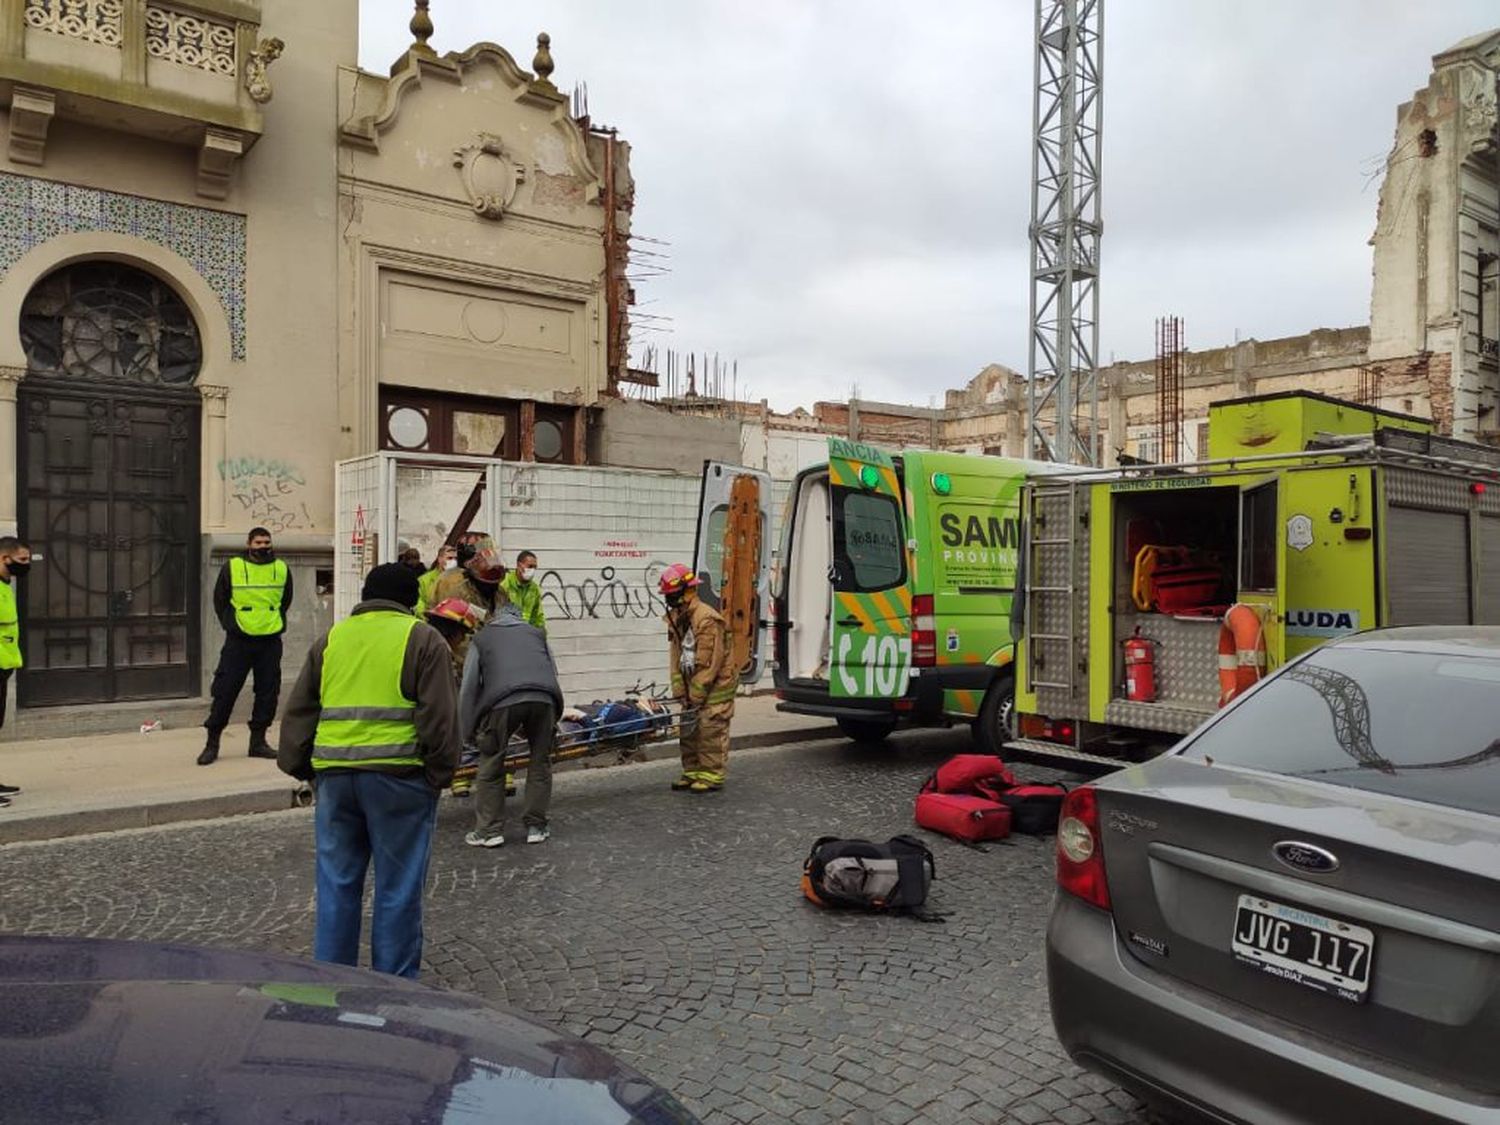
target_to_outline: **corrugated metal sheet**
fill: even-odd
[[[1500,625],[1500,518],[1482,517],[1479,521],[1479,624]]]
[[[1468,624],[1470,617],[1470,589],[1468,517],[1465,513],[1434,511],[1393,505],[1389,509],[1385,527],[1388,604],[1391,625],[1438,624]]]

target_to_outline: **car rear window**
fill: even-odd
[[[1416,651],[1332,647],[1318,651],[1285,671],[1184,747],[1183,756],[1222,764],[1239,765],[1492,814],[1500,816],[1500,659]]]

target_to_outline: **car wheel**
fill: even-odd
[[[1006,674],[997,678],[986,693],[979,715],[973,725],[974,738],[978,749],[984,753],[1003,756],[1003,747],[1015,737],[1015,681],[1012,675]]]
[[[886,739],[895,728],[895,719],[876,719],[866,720],[839,718],[836,721],[841,732],[853,742],[871,744],[878,743]]]

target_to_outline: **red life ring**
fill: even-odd
[[[1232,606],[1226,614],[1220,631],[1218,644],[1220,693],[1219,707],[1223,706],[1246,690],[1264,676],[1267,662],[1267,653],[1263,625],[1259,614],[1254,607],[1242,603]]]

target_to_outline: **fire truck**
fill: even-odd
[[[1021,501],[1027,525],[1011,625],[1017,641],[1017,695],[1010,749],[1030,756],[1114,766],[1153,756],[1208,719],[1249,682],[1329,639],[1376,627],[1409,624],[1500,624],[1500,450],[1436,435],[1429,421],[1300,391],[1223,401],[1210,406],[1207,458],[1193,463],[1073,472],[1029,479]]]

